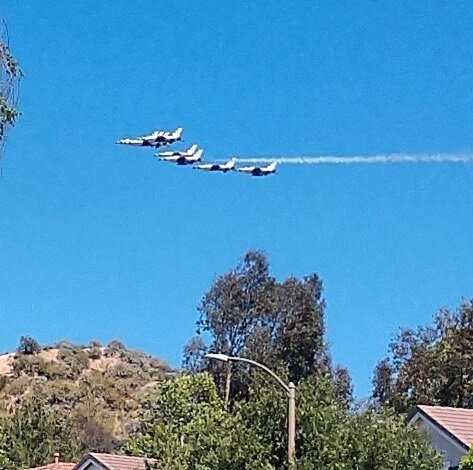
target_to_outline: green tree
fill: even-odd
[[[234,469],[260,470],[269,467],[264,447],[251,429],[245,429],[237,417],[225,411],[214,382],[209,374],[199,374],[164,383],[157,392],[146,399],[141,413],[140,430],[126,445],[127,453],[156,459],[155,468],[164,468],[205,470]]]
[[[40,400],[34,397],[27,401],[11,416],[3,418],[0,424],[0,463],[2,458],[11,463],[17,468],[34,467],[51,462],[55,452],[60,452],[64,458],[71,461],[77,459],[81,454],[80,439],[75,424],[66,413],[53,409]]]
[[[297,392],[297,469],[360,470],[440,469],[441,463],[440,457],[414,428],[406,427],[403,420],[395,415],[367,410],[352,411],[346,408],[337,397],[335,386],[330,375],[314,375],[309,378],[301,380]],[[286,399],[278,388],[267,383],[253,390],[248,401],[239,403],[236,409],[244,426],[255,430],[257,435],[261,437],[269,455],[271,464],[277,469],[286,468],[287,437],[286,430]]]
[[[17,353],[19,354],[26,355],[30,355],[34,354],[40,350],[40,347],[38,342],[33,338],[29,336],[21,336],[19,345],[17,349]]]
[[[420,327],[416,330],[404,329],[394,338],[389,347],[389,356],[378,363],[374,376],[373,396],[381,406],[391,406],[400,412],[405,412],[418,403],[447,406],[473,408],[473,301],[461,305],[457,312],[442,309],[436,316],[432,326]]]
[[[286,397],[279,387],[259,377],[252,380],[247,399],[238,401],[230,412],[225,410],[210,374],[197,374],[164,384],[156,394],[148,398],[141,413],[141,428],[125,447],[128,453],[156,459],[155,468],[236,470],[241,469],[287,469]],[[441,468],[441,458],[414,428],[406,427],[402,419],[395,415],[373,411],[350,411],[338,399],[331,376],[326,374],[303,379],[299,382],[297,402],[297,469],[306,470],[317,468],[332,470],[436,470]]]
[[[197,323],[197,333],[200,343],[195,338],[186,346],[184,362],[192,370],[206,369],[212,373],[227,403],[231,396],[246,396],[248,383],[246,367],[236,364],[221,364],[207,361],[202,363],[197,359],[206,351],[213,351],[235,356],[244,356],[258,361],[275,370],[279,370],[295,383],[317,371],[331,371],[331,365],[325,338],[324,313],[325,305],[322,295],[322,282],[316,274],[299,279],[292,277],[280,283],[270,274],[268,260],[262,252],[250,251],[243,258],[237,267],[218,277],[203,298],[199,307],[200,317]],[[339,392],[346,398],[350,393],[349,374],[338,369],[336,373],[340,387],[345,383],[345,389]],[[211,338],[206,344],[202,337]]]

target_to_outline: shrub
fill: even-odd
[[[26,356],[22,355],[14,359],[13,364],[13,371],[15,376],[18,377],[23,373],[30,376],[35,376],[42,375],[48,378],[52,378],[54,374],[54,365],[50,362],[45,361],[44,359],[38,356]]]
[[[0,393],[5,388],[8,383],[8,377],[4,375],[3,375],[1,376],[0,377]]]
[[[70,349],[61,348],[58,352],[58,360],[62,361],[68,368],[67,377],[73,379],[78,377],[83,370],[89,368],[89,356],[87,352],[80,348],[76,348]]]
[[[33,338],[29,336],[22,336],[20,339],[20,343],[17,349],[17,353],[19,354],[26,355],[30,355],[34,354],[40,350],[40,347],[38,342]]]
[[[108,348],[111,350],[116,352],[123,351],[126,349],[124,345],[121,341],[117,340],[113,340],[108,344]]]
[[[88,353],[89,358],[94,360],[99,359],[102,357],[102,351],[101,347],[94,346],[89,348]]]
[[[467,454],[463,457],[460,463],[460,470],[473,470],[473,448],[471,448]]]

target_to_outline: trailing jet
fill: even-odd
[[[203,150],[204,149],[193,150],[193,154],[188,151],[184,152],[174,152],[178,154],[176,155],[160,156],[159,159],[165,161],[176,163],[179,165],[187,165],[199,162],[202,158]],[[168,153],[173,153],[171,152],[165,152]],[[158,154],[161,155],[163,154]]]
[[[173,131],[156,131],[148,135],[136,138],[124,138],[117,141],[118,144],[122,144],[134,146],[147,147],[158,147],[171,144],[181,140],[183,128],[178,128]]]
[[[173,157],[187,156],[191,156],[197,151],[198,147],[195,143],[188,149],[184,151],[170,151],[160,152],[156,155],[161,158],[159,159],[165,160],[169,160],[173,161]]]
[[[254,166],[242,167],[238,168],[238,171],[241,172],[249,174],[253,176],[266,176],[273,173],[276,173],[277,162],[273,162],[268,165],[269,166],[263,167]]]
[[[225,163],[218,164],[220,163],[212,163],[200,164],[193,168],[206,171],[219,171],[225,173],[226,173],[235,169],[236,158],[233,158]]]

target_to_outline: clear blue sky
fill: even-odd
[[[154,161],[153,150],[126,148],[113,143],[120,137],[183,124],[187,142],[202,144],[206,156],[239,155],[375,154],[381,152],[452,152],[473,150],[473,11],[470,1],[401,1],[379,2],[325,1],[260,1],[245,2],[197,1],[4,1],[1,13],[8,22],[12,47],[24,70],[20,101],[23,117],[10,134],[0,182],[0,350],[12,350],[23,333],[46,343],[66,338],[78,342],[119,338],[129,345],[158,355],[178,366],[183,345],[193,333],[197,304],[215,275],[232,267],[247,249],[259,248],[267,251],[274,274],[280,278],[317,272],[325,282],[328,334],[334,359],[350,368],[359,397],[369,393],[372,368],[387,351],[388,340],[399,327],[427,323],[441,305],[456,307],[463,298],[473,297],[473,166],[452,164],[379,166],[283,166],[275,177],[254,180],[243,175],[203,174]]]

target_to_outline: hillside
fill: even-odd
[[[18,352],[0,356],[0,408],[3,414],[11,413],[26,399],[33,396],[37,397],[54,407],[68,412],[80,422],[103,429],[117,441],[126,436],[135,423],[140,401],[146,393],[152,390],[172,372],[168,364],[161,360],[140,352],[129,350],[120,341],[113,341],[104,347],[94,340],[87,346],[75,345],[65,342],[50,346],[40,346],[30,338],[22,339]]]

